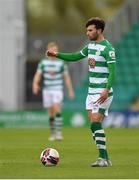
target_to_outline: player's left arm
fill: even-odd
[[[116,68],[116,62],[115,51],[112,47],[112,49],[108,49],[107,53],[106,54],[106,58],[108,66],[109,72],[108,81],[106,87],[102,93],[101,94],[99,98],[96,102],[101,104],[102,103],[108,98],[108,95],[111,88],[112,87],[115,80]]]

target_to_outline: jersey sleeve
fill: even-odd
[[[37,72],[38,72],[42,73],[43,71],[43,61],[40,61],[38,64],[37,68]]]
[[[62,67],[62,73],[68,73],[68,68],[67,64],[64,63]]]
[[[115,49],[112,47],[108,47],[106,53],[106,60],[108,64],[111,63],[115,63],[116,61]]]
[[[115,49],[111,46],[112,47],[107,48],[106,55],[106,59],[108,66],[109,71],[109,75],[108,79],[107,88],[111,88],[112,87],[115,80],[116,68],[116,62]]]
[[[84,47],[80,52],[84,57],[88,56],[88,45]]]
[[[57,55],[58,58],[66,61],[77,61],[84,58],[88,55],[88,46],[85,46],[81,51],[73,53],[64,53],[58,52]]]
[[[106,88],[110,88],[109,89],[113,86],[115,80],[116,72],[116,67],[115,63],[108,63],[109,74],[108,78],[108,82]]]

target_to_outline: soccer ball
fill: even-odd
[[[58,151],[52,148],[47,148],[41,152],[40,159],[43,165],[46,166],[53,166],[57,165],[57,164],[59,161],[59,155]]]

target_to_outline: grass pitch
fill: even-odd
[[[107,141],[108,139],[107,145],[109,152],[110,158],[113,163],[113,167],[97,168],[90,167],[90,164],[96,160],[98,153],[95,146],[94,142],[92,142],[91,133],[89,128],[64,128],[63,131],[64,136],[64,140],[60,142],[55,141],[51,142],[48,141],[49,129],[0,129],[0,178],[16,178],[20,179],[27,178],[37,179],[45,178],[43,179],[53,178],[76,179],[81,178],[88,179],[86,178],[95,179],[102,179],[115,178],[119,179],[130,178],[139,178],[139,129],[106,129]],[[41,151],[47,147],[51,147],[57,149],[60,155],[60,161],[58,165],[54,167],[46,167],[41,164],[39,159]]]

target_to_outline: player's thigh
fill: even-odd
[[[42,92],[43,108],[44,106],[44,108],[48,108],[52,107],[52,103],[53,103],[52,99],[52,95],[51,92],[44,89]]]
[[[53,106],[55,113],[60,113],[61,112],[61,108],[63,100],[63,92],[61,91],[56,91],[52,92],[53,94],[52,98],[53,104]]]
[[[113,96],[109,96],[101,105],[100,103],[100,108],[103,114],[104,112],[105,116],[108,116],[108,111],[112,102],[113,98]]]
[[[98,94],[96,95],[88,95],[86,99],[86,109],[88,112],[88,116],[90,121],[95,122],[101,122],[104,118],[104,117],[108,115],[108,110],[112,101],[113,97],[111,96],[106,99],[106,101],[101,104],[95,103],[98,99],[101,96]]]
[[[52,94],[52,98],[53,104],[58,104],[56,105],[61,104],[62,104],[63,100],[63,92],[61,91],[53,91]]]

